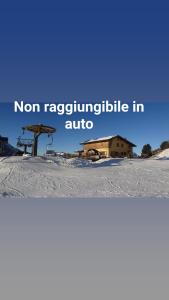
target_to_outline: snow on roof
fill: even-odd
[[[136,147],[136,145],[130,142],[130,141],[123,137],[119,135],[112,135],[110,136],[102,137],[100,138],[87,140],[81,143],[82,145],[85,144],[86,144],[94,142],[104,141],[109,140],[113,138],[118,137],[122,139],[134,147]]]
[[[111,136],[108,136],[95,139],[92,139],[84,141],[83,143],[88,143],[95,142],[99,141],[108,140],[116,136],[113,136],[115,135]]]

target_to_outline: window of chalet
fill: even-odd
[[[119,147],[119,143],[115,144],[118,146],[116,147]]]
[[[124,146],[122,143],[121,145],[122,149]]]

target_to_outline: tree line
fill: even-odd
[[[147,158],[152,156],[153,155],[157,153],[161,150],[169,149],[169,141],[163,141],[161,144],[159,149],[153,150],[150,144],[145,144],[142,149],[141,153],[141,157],[143,158]]]

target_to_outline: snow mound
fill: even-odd
[[[97,165],[98,167],[100,166],[105,167],[114,166],[118,166],[122,163],[120,162],[124,162],[126,160],[122,158],[107,158],[105,159],[100,159],[97,161],[93,163],[93,165]]]
[[[68,159],[61,157],[50,157],[52,158],[48,158],[47,157],[46,162],[51,163],[57,164],[59,167],[78,168],[89,167],[93,164],[90,161],[78,158],[74,158]]]
[[[26,163],[32,164],[32,165],[40,163],[46,164],[50,164],[57,167],[62,168],[89,168],[108,167],[117,166],[128,163],[128,164],[132,163],[128,159],[116,158],[107,158],[98,160],[94,162],[90,160],[79,158],[64,158],[59,156],[57,157],[52,157],[40,156],[34,157],[12,156],[8,159],[6,158],[8,157],[2,157],[0,158],[0,162],[3,161],[9,162],[10,158],[10,163],[15,163],[19,164]]]
[[[61,157],[55,157],[51,158],[47,158],[45,162],[57,164],[59,167],[74,168],[83,168],[87,167],[91,168],[100,167],[105,167],[116,166],[120,165],[123,160],[123,162],[126,160],[117,158],[118,159],[109,158],[97,160],[98,161],[93,162],[90,160],[78,158],[74,158],[68,159]]]
[[[168,160],[169,160],[169,149],[166,149],[162,151],[154,157],[155,159]]]

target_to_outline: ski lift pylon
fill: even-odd
[[[38,139],[41,134],[48,134],[48,138],[50,136],[52,136],[52,144],[53,142],[53,133],[56,132],[56,129],[50,126],[48,126],[41,124],[36,124],[38,125],[34,124],[36,125],[29,125],[22,128],[25,132],[25,130],[29,131],[33,133],[33,139],[32,150],[32,154],[33,156],[37,156],[38,144]]]

